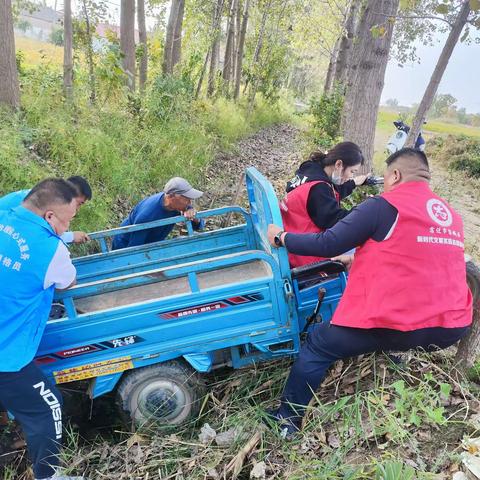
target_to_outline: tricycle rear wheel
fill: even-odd
[[[117,390],[117,404],[124,419],[136,430],[147,425],[166,426],[183,424],[195,418],[199,412],[202,398],[205,394],[205,386],[199,377],[198,373],[189,366],[180,361],[170,361],[132,370],[123,376]]]

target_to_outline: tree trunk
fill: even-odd
[[[337,59],[340,45],[340,39],[337,40],[331,53],[327,73],[325,80],[324,89],[324,94],[328,94],[331,92],[334,82],[334,76],[336,68]]]
[[[232,48],[232,52],[231,65],[232,65],[231,72],[231,79],[234,89],[235,87],[236,77],[239,41],[241,26],[241,10],[242,12],[241,3],[242,0],[237,0],[236,4],[235,17],[235,24],[233,40]]]
[[[224,88],[226,93],[228,91],[231,78],[232,64],[232,58],[234,38],[235,26],[235,15],[237,0],[232,0],[230,5],[229,14],[228,24],[227,29],[227,35],[225,51],[224,57],[223,74]]]
[[[237,56],[236,65],[235,80],[234,99],[238,100],[240,93],[240,87],[241,81],[243,60],[245,40],[248,21],[249,7],[250,0],[245,0],[243,15],[238,42]]]
[[[73,46],[72,48],[73,40],[72,18],[71,7],[71,0],[64,0],[64,66],[63,80],[65,97],[69,100],[71,100],[73,96]]]
[[[90,98],[91,104],[95,103],[96,99],[96,81],[95,77],[93,56],[92,35],[90,21],[86,4],[85,0],[83,0],[83,10],[85,18],[86,26],[86,32],[88,45],[87,46],[87,62],[89,74]]]
[[[345,30],[340,42],[333,78],[332,84],[338,83],[339,84],[345,84],[347,74],[347,70],[350,63],[350,59],[355,31],[356,18],[358,14],[359,8],[358,2],[352,1],[348,12],[348,16],[345,25]]]
[[[415,144],[425,117],[431,106],[439,85],[447,66],[455,46],[459,39],[462,31],[467,21],[470,10],[470,1],[466,0],[463,4],[461,9],[450,32],[438,61],[417,111],[407,138],[405,146],[413,147]]]
[[[4,105],[16,109],[20,107],[20,95],[17,68],[16,62],[14,36],[13,22],[11,0],[0,0],[0,30],[2,38],[0,42],[0,105]]]
[[[217,0],[214,11],[212,26],[213,24],[213,35],[211,47],[210,64],[208,81],[207,92],[207,97],[211,97],[213,95],[215,88],[215,83],[217,71],[219,52],[220,42],[220,38],[221,22],[224,0]]]
[[[270,1],[269,4],[265,6],[262,16],[260,29],[254,54],[252,62],[252,67],[255,68],[259,61],[260,55],[263,45],[264,38],[268,13],[271,3]],[[255,93],[253,93],[251,88],[249,96],[249,104],[253,102],[255,97]],[[244,88],[244,94],[247,89],[249,83],[247,79]]]
[[[122,65],[127,77],[127,85],[133,92],[135,89],[135,72],[136,68],[135,49],[135,0],[121,0],[120,31],[120,47],[123,54]]]
[[[204,63],[201,70],[195,93],[195,100],[199,97],[203,82],[211,52],[209,46],[209,48],[205,57]]]
[[[473,262],[469,261],[466,266],[467,274],[467,282],[472,293],[473,301],[473,319],[471,328],[469,334],[460,341],[456,356],[456,360],[462,367],[467,368],[472,367],[476,360],[480,351],[480,270]]]
[[[139,83],[140,91],[144,91],[147,80],[148,59],[147,36],[145,14],[145,0],[137,0],[137,18],[139,34],[139,41],[142,50],[140,59],[139,64]]]
[[[360,23],[355,49],[353,54],[357,63],[355,69],[350,75],[351,84],[347,88],[342,118],[342,128],[344,139],[358,144],[362,150],[366,160],[361,172],[367,172],[371,170],[374,148],[374,138],[379,104],[384,82],[384,78],[390,50],[394,20],[399,4],[399,0],[369,0]]]
[[[182,35],[185,1],[186,0],[179,0],[178,11],[175,24],[173,41],[172,46],[172,73],[175,66],[180,62],[181,58]]]
[[[165,41],[164,52],[162,67],[162,71],[164,75],[173,74],[172,59],[172,50],[175,31],[176,24],[176,20],[178,15],[179,8],[179,4],[180,0],[172,0],[171,8],[167,25]]]
[[[457,363],[466,369],[471,368],[474,364],[480,352],[480,307],[477,307],[473,312],[473,319],[471,329],[467,336],[462,339],[459,343],[455,359]]]

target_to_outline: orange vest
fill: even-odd
[[[335,325],[358,328],[381,328],[408,331],[432,327],[454,328],[468,326],[472,320],[472,296],[466,282],[466,269],[464,257],[464,235],[462,219],[445,201],[433,193],[426,182],[406,182],[381,196],[398,210],[397,222],[388,238],[380,242],[370,239],[356,250],[355,257],[344,294],[336,310],[331,323]]]

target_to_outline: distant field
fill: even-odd
[[[398,118],[397,112],[384,109],[380,109],[378,117],[375,141],[374,165],[376,171],[379,172],[383,171],[384,161],[388,155],[385,152],[388,139],[396,131],[392,122]],[[452,124],[439,121],[433,120],[428,122],[425,126],[424,136],[427,142],[427,152],[428,150],[428,141],[432,136],[449,134],[458,135],[465,135],[480,138],[480,128],[466,125],[456,124]]]
[[[440,134],[466,135],[480,138],[480,128],[471,126],[453,123],[454,124],[435,120],[427,122],[424,129],[427,133],[430,132]],[[377,124],[377,128],[382,130],[384,129],[393,132],[394,127],[392,122],[398,118],[398,113],[391,111],[382,109],[379,113]]]
[[[20,36],[16,36],[15,40],[16,50],[18,51],[22,51],[25,57],[25,64],[28,66],[33,66],[43,64],[48,64],[61,66],[63,62],[63,47],[56,46],[50,43],[43,42]]]

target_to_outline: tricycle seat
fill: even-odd
[[[297,281],[299,290],[312,285],[338,277],[340,273],[345,272],[345,267],[340,261],[327,260],[323,260],[299,267],[293,268],[291,271],[292,279]]]

